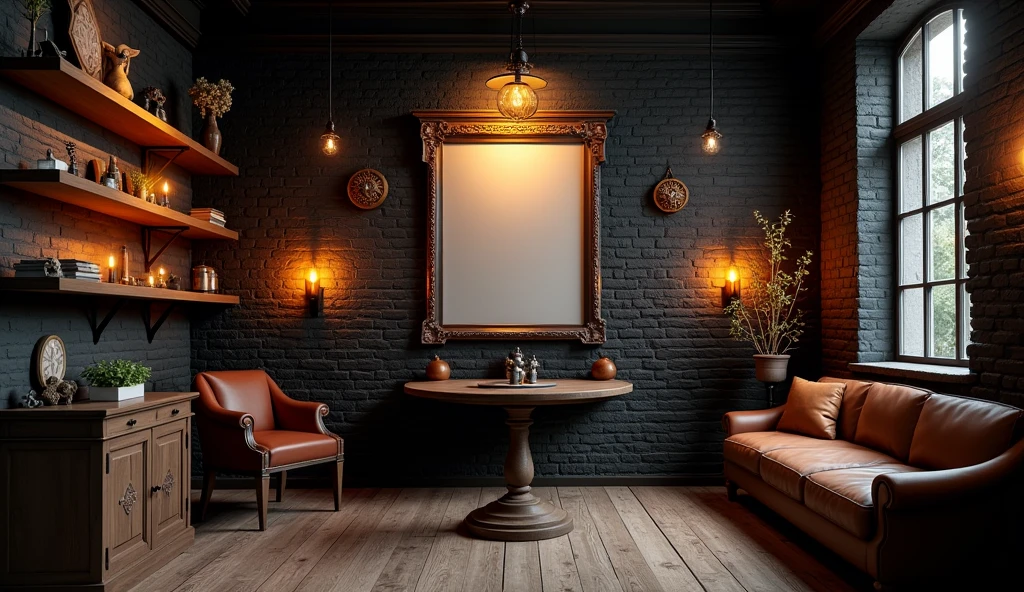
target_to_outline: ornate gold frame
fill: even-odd
[[[511,122],[494,111],[418,111],[413,113],[421,122],[420,132],[423,145],[423,161],[428,164],[427,301],[427,315],[422,325],[422,344],[443,344],[449,339],[520,339],[579,340],[587,344],[605,343],[605,321],[601,317],[600,166],[605,160],[604,146],[607,135],[607,123],[614,115],[614,111],[540,111],[533,117],[523,122]],[[474,325],[442,326],[439,319],[438,238],[440,225],[438,202],[439,149],[451,138],[461,142],[493,142],[550,143],[554,142],[577,143],[586,147],[589,160],[586,164],[584,237],[587,260],[585,267],[584,321],[583,325],[551,326],[498,326]]]

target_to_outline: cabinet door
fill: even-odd
[[[189,476],[185,444],[187,437],[187,420],[180,420],[153,429],[151,482],[146,494],[150,495],[153,530],[153,547],[158,548],[185,529],[187,525],[187,512]]]
[[[107,467],[105,486],[106,542],[107,562],[109,573],[114,573],[138,560],[151,549],[148,515],[149,487],[148,482],[150,431],[145,431],[116,438],[106,443]]]

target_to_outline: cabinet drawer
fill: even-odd
[[[158,422],[157,409],[149,409],[114,417],[106,420],[104,426],[104,432],[109,436],[136,432],[150,427]]]
[[[176,419],[186,417],[189,415],[191,407],[188,401],[183,402],[178,404],[161,407],[156,410],[158,422],[163,422],[172,419]]]

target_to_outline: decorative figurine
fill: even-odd
[[[114,189],[121,190],[121,175],[117,165],[116,157],[110,156],[106,173],[105,174],[102,179],[103,184]]]
[[[67,170],[70,174],[78,176],[76,145],[75,142],[68,140],[64,141],[69,160],[69,165]]]
[[[54,277],[58,278],[62,276],[62,273],[60,261],[56,258],[47,258],[43,265],[43,269],[45,277]]]
[[[524,354],[518,346],[509,355],[506,359],[505,363],[506,367],[506,376],[510,385],[520,385],[524,383],[527,373],[527,363],[524,358]]]
[[[526,381],[530,384],[536,384],[538,377],[538,369],[540,368],[540,364],[535,355],[533,355],[528,363],[528,375]]]
[[[52,170],[67,171],[69,166],[65,162],[58,160],[54,157],[53,150],[48,148],[45,159],[37,160],[37,168],[41,170]]]
[[[166,99],[161,89],[151,86],[143,89],[144,102],[143,106],[146,111],[151,113],[161,120],[166,122],[167,118],[164,106]]]
[[[129,100],[134,99],[134,92],[127,76],[130,69],[130,60],[140,54],[140,50],[133,49],[125,44],[121,44],[116,47],[106,42],[102,43],[104,55],[107,61],[106,72],[104,83]]]
[[[52,406],[60,404],[70,405],[78,387],[76,383],[72,381],[61,380],[55,376],[51,376],[46,381],[46,387],[41,396],[44,403]]]
[[[51,9],[51,0],[22,0],[22,15],[30,21],[30,28],[29,45],[25,55],[28,57],[38,57],[40,54],[36,47],[36,32],[39,19]]]
[[[34,390],[30,390],[27,395],[23,395],[19,400],[16,407],[23,408],[28,408],[30,409],[44,406],[44,401],[37,398],[37,394]]]
[[[179,276],[173,274],[169,274],[167,281],[167,288],[174,290],[181,290],[181,285]]]

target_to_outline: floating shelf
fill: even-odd
[[[190,216],[173,209],[153,204],[119,191],[63,171],[30,169],[0,170],[0,183],[32,193],[101,213],[123,220],[150,227],[186,227],[181,236],[192,239],[220,239],[237,240],[239,233]]]
[[[232,176],[238,175],[238,168],[180,131],[119,94],[66,60],[56,57],[12,58],[0,58],[0,74],[125,138],[145,148],[187,148],[174,162],[194,174]]]
[[[136,300],[231,305],[237,305],[240,297],[223,294],[216,294],[117,284],[85,280],[61,278],[26,278],[6,277],[0,279],[0,292],[27,292],[64,294],[80,296],[102,296]]]

